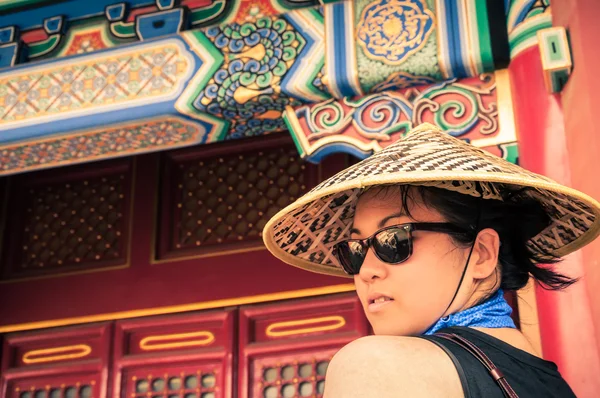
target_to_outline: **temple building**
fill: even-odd
[[[322,180],[388,146],[419,123],[428,122],[477,147],[599,198],[600,114],[600,80],[600,1],[590,0],[2,0],[0,12],[0,398],[140,397],[231,398],[322,397],[328,363],[340,346],[372,332],[349,279],[310,273],[282,264],[265,249],[260,232],[269,218]],[[565,292],[551,292],[531,283],[519,293],[506,292],[516,324],[544,358],[553,361],[579,397],[598,397],[600,379],[600,241],[568,257],[558,268],[582,279]]]

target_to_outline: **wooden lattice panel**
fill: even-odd
[[[57,376],[49,378],[35,378],[12,383],[9,387],[7,393],[7,398],[96,398],[100,397],[100,391],[99,387],[100,383],[99,377],[89,378],[79,376],[73,377],[65,375],[66,376]]]
[[[16,230],[11,235],[8,261],[10,267],[4,270],[4,277],[9,278],[57,273],[67,270],[80,270],[126,263],[128,218],[130,203],[130,168],[125,166],[103,173],[97,170],[87,174],[64,168],[59,176],[58,171],[39,173],[44,177],[38,178],[36,173],[15,177],[14,189],[10,191],[9,213],[14,215],[14,221],[9,225]]]
[[[218,157],[180,166],[182,181],[178,188],[178,195],[181,200],[178,214],[180,219],[177,248],[244,240],[258,238],[267,220],[279,209],[292,202],[305,188],[303,174],[304,166],[293,148],[280,148],[273,151],[244,154],[233,157]]]
[[[315,350],[311,352],[294,353],[288,356],[278,356],[263,358],[253,361],[251,371],[253,389],[251,397],[277,398],[312,397],[323,397],[326,370],[331,359],[338,348],[327,350]]]
[[[117,175],[72,183],[29,189],[30,200],[26,207],[26,216],[24,220],[25,232],[22,261],[20,267],[24,269],[34,269],[38,267],[51,267],[116,258],[120,255],[120,243],[119,238],[122,234],[123,215],[120,210],[123,206],[123,182],[125,175]]]
[[[170,398],[219,398],[224,397],[218,384],[222,382],[222,376],[219,363],[200,366],[167,368],[158,370],[154,369],[138,370],[134,372],[127,372],[127,378],[125,390],[123,396],[128,397],[132,397],[145,398],[149,396],[153,397]]]
[[[172,196],[171,208],[166,210],[171,217],[162,221],[170,224],[169,228],[161,228],[163,247],[160,255],[179,253],[200,254],[233,250],[259,244],[261,240],[261,231],[268,220],[281,209],[296,199],[308,190],[315,180],[317,167],[308,165],[299,157],[293,144],[275,145],[267,143],[259,148],[239,148],[227,146],[228,150],[217,153],[211,152],[204,153],[200,152],[192,160],[174,161],[171,166],[169,182],[172,186],[169,191]]]

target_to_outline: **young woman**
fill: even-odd
[[[549,265],[593,240],[600,233],[600,204],[588,196],[518,167],[456,139],[428,124],[423,124],[389,147],[328,179],[273,217],[262,232],[266,246],[275,256],[288,263],[314,272],[353,277],[358,295],[375,335],[356,340],[340,350],[332,360],[326,376],[325,397],[496,397],[509,396],[532,397],[573,397],[573,393],[552,362],[544,361],[513,323],[503,292],[523,288],[530,277],[549,289],[563,289],[574,283],[573,279],[554,271]]]

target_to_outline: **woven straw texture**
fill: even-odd
[[[310,271],[340,276],[347,276],[332,253],[333,245],[341,240],[348,239],[353,220],[356,202],[363,191],[371,186],[389,184],[402,184],[435,186],[486,199],[502,200],[525,187],[530,187],[526,194],[542,202],[553,222],[528,242],[532,250],[545,249],[558,256],[563,256],[578,249],[594,239],[600,232],[600,203],[585,194],[559,184],[547,178],[528,171],[449,135],[430,124],[424,123],[415,128],[400,140],[381,151],[326,180],[277,214],[268,222],[263,231],[263,239],[268,249],[277,257],[287,263]]]

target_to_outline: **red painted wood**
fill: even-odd
[[[9,233],[7,220],[8,216],[8,202],[9,198],[8,193],[9,182],[8,178],[0,178],[0,258],[2,260],[3,254],[6,249],[3,248],[3,243],[7,234]],[[0,275],[2,267],[0,262]]]
[[[69,169],[68,173],[52,170],[46,170],[35,173],[19,175],[5,180],[9,184],[7,209],[8,209],[6,229],[12,232],[5,235],[1,260],[2,275],[3,279],[15,279],[34,276],[60,274],[71,271],[95,269],[125,264],[128,255],[127,250],[130,225],[129,225],[131,205],[131,181],[133,163],[132,159],[122,159],[115,161],[103,162],[96,164],[76,166]],[[121,181],[123,199],[118,200],[121,206],[113,211],[122,214],[122,223],[121,236],[118,240],[121,244],[119,252],[117,257],[102,259],[98,261],[83,261],[79,263],[71,262],[58,267],[53,266],[46,269],[32,269],[22,270],[17,266],[23,261],[21,249],[29,235],[40,235],[40,241],[45,244],[43,237],[46,231],[25,231],[22,225],[27,216],[27,209],[40,205],[31,199],[31,191],[39,192],[47,188],[60,189],[67,184],[72,183],[80,184],[88,180],[99,180],[103,177],[113,177],[118,175],[124,175],[125,179]],[[61,213],[58,219],[62,221],[62,214],[69,209],[50,208],[42,213],[50,218],[47,224],[54,222],[53,213]],[[74,223],[63,226],[60,230],[72,228],[75,238],[80,236],[79,226]],[[91,218],[94,214],[90,213],[86,218]],[[73,198],[71,204],[78,199]]]
[[[348,283],[350,280],[306,272],[284,264],[272,256],[265,249],[234,254],[226,254],[203,258],[177,259],[166,263],[152,264],[151,259],[156,251],[155,245],[157,220],[164,215],[159,214],[161,185],[160,168],[166,161],[160,153],[135,157],[133,222],[131,232],[130,263],[128,268],[81,274],[67,275],[45,279],[33,279],[17,282],[0,282],[0,326],[134,310],[154,308],[291,291]],[[348,159],[344,155],[326,159],[321,168],[322,179],[344,167]],[[76,168],[62,168],[48,172],[47,176],[81,176],[73,173]],[[237,144],[242,151],[246,144],[266,143],[258,138]],[[220,144],[203,145],[202,150],[219,151]],[[26,178],[34,178],[38,173],[30,173]],[[7,227],[18,229],[18,222]],[[274,135],[269,140],[280,140]]]
[[[278,390],[278,396],[283,396],[282,388],[294,389],[297,395],[300,388],[308,388],[319,397],[317,388],[322,386],[323,375],[317,372],[318,365],[329,361],[335,352],[344,345],[357,338],[368,334],[368,324],[358,300],[355,294],[341,294],[324,298],[295,300],[273,304],[245,306],[240,309],[238,380],[240,398],[265,396]],[[335,316],[344,318],[345,325],[335,329],[308,332],[307,328],[326,325],[331,323],[311,323],[310,320],[321,319]],[[282,336],[267,335],[269,325],[294,321],[304,321],[300,324],[270,329],[276,331],[290,331],[295,328],[299,333]],[[273,380],[269,376],[278,375]],[[287,377],[290,371],[294,376]],[[307,368],[313,369],[309,374]]]
[[[579,153],[569,153],[562,110],[559,95],[548,95],[544,85],[540,59],[539,48],[535,47],[525,51],[512,61],[509,67],[518,136],[521,165],[530,170],[547,176],[563,184],[571,185],[571,166],[572,159],[583,155]],[[579,282],[562,292],[552,292],[536,287],[536,293],[544,358],[557,363],[562,374],[571,385],[578,396],[596,396],[600,388],[600,360],[598,356],[598,346],[594,334],[593,314],[590,308],[589,297],[584,283]],[[556,268],[569,275],[579,277],[584,275],[584,263],[580,251],[569,257]]]
[[[203,186],[183,187],[190,194],[195,193],[192,205],[198,198],[198,193],[206,193],[195,209],[199,212],[208,209],[211,213],[197,218],[205,224],[212,218],[216,217],[220,206],[232,205],[231,214],[238,214],[243,222],[246,218],[247,214],[259,207],[264,200],[262,211],[267,213],[258,217],[259,221],[253,224],[258,226],[252,230],[256,233],[259,223],[275,213],[281,207],[274,204],[267,204],[269,190],[274,189],[278,195],[277,188],[282,191],[278,198],[273,200],[285,206],[318,182],[319,165],[303,164],[304,171],[300,170],[284,187],[288,188],[292,185],[306,187],[289,200],[288,195],[283,188],[279,188],[279,178],[288,179],[287,167],[280,167],[279,172],[281,177],[269,175],[269,171],[276,170],[277,165],[263,167],[264,172],[258,172],[258,160],[255,165],[251,160],[258,154],[263,153],[265,164],[270,152],[279,159],[285,157],[279,152],[295,154],[296,149],[290,137],[286,134],[274,134],[267,137],[198,148],[190,148],[166,153],[162,175],[161,221],[158,229],[157,254],[158,259],[173,259],[198,254],[229,252],[262,245],[262,239],[258,236],[244,236],[243,240],[239,241],[225,237],[223,243],[204,242],[199,246],[194,246],[193,242],[180,248],[176,247],[177,242],[184,239],[182,214],[188,212],[187,206],[191,201],[180,195],[179,188],[189,184],[184,181],[185,173],[202,163],[207,170],[204,181],[197,181]],[[266,186],[263,192],[258,192],[258,185],[253,185],[245,190],[236,191],[235,184],[245,184],[250,183],[264,182]],[[220,168],[233,168],[231,175],[236,179],[232,185],[228,178],[218,174]],[[228,202],[228,197],[244,192],[235,202],[244,204],[246,211],[239,211],[235,203]],[[237,219],[233,222],[227,222],[229,215],[219,214],[224,219],[212,228],[216,229],[222,224],[237,228]],[[244,196],[254,192],[256,198],[254,203]],[[237,165],[247,166],[247,171],[237,172]],[[297,166],[300,161],[296,155],[297,162],[293,164]],[[189,180],[195,183],[195,176]],[[215,202],[209,207],[210,201]],[[233,188],[232,192],[226,189]]]
[[[38,28],[40,29],[34,29],[21,33],[20,39],[25,43],[27,44],[39,42],[47,39],[48,35],[43,28]]]
[[[236,311],[231,309],[222,311],[212,311],[121,321],[116,322],[115,340],[113,357],[112,394],[116,396],[145,396],[150,392],[160,395],[195,393],[199,396],[210,393],[215,398],[232,397],[233,375],[234,331]],[[182,344],[198,341],[205,341],[203,336],[191,335],[200,332],[208,332],[214,334],[214,339],[205,345],[181,345],[174,348],[173,343]],[[149,338],[154,340],[149,349],[140,342]],[[169,344],[162,348],[156,344]]]
[[[310,349],[283,352],[270,356],[257,356],[252,362],[248,369],[254,381],[249,388],[249,397],[276,397],[303,396],[322,397],[325,383],[324,377],[328,364],[333,356],[344,343],[340,345],[332,344],[328,346],[315,347]],[[278,375],[273,382],[267,382],[274,377],[269,374]],[[309,388],[305,393],[303,388]],[[290,389],[291,393],[286,390]]]
[[[186,6],[190,9],[194,10],[193,9],[206,7],[212,5],[212,0],[182,0],[180,5]]]
[[[598,120],[598,111],[600,107],[600,80],[597,73],[600,68],[600,53],[596,50],[600,33],[600,25],[597,21],[600,17],[600,2],[593,0],[556,0],[552,2],[553,16],[553,25],[566,26],[570,41],[570,48],[574,66],[573,72],[561,94],[565,124],[565,138],[569,153],[574,154],[570,158],[570,166],[572,186],[585,192],[596,199],[600,200],[600,184],[597,177],[598,154],[600,153],[600,124]],[[582,259],[585,276],[581,281],[587,285],[597,347],[600,351],[600,240],[596,240],[581,250]]]
[[[63,397],[103,397],[106,391],[101,388],[103,380],[93,370],[88,372],[83,369],[78,369],[77,375],[70,373],[62,374],[52,374],[48,375],[38,374],[28,379],[17,380],[10,385],[9,389],[3,397],[8,398],[30,398],[42,396],[59,397],[61,393]]]
[[[154,6],[147,6],[149,7],[144,7],[136,8],[132,9],[128,14],[125,22],[134,22],[136,18],[136,16],[140,15],[149,14],[158,11],[158,7]]]
[[[369,332],[368,325],[355,294],[339,294],[317,298],[283,301],[266,305],[256,305],[234,308],[124,320],[114,322],[9,334],[4,339],[0,384],[0,397],[21,397],[21,393],[28,392],[31,398],[37,393],[79,394],[92,397],[115,396],[138,397],[194,394],[198,397],[215,398],[269,396],[274,392],[279,396],[287,396],[288,389],[318,397],[322,396],[326,366],[337,350],[349,342]],[[28,364],[23,361],[24,354],[36,350],[78,345],[85,344],[92,348],[89,354],[80,358],[59,360],[42,364]],[[345,324],[335,329],[315,331],[305,330],[293,335],[271,336],[265,331],[275,323],[302,320],[306,324],[274,329],[281,331],[329,324],[309,322],[324,317],[342,317]],[[215,337],[203,345],[193,345],[194,341],[205,338],[198,333],[210,332]]]
[[[46,391],[46,395],[52,390],[61,390],[63,394],[70,389],[79,392],[83,389],[85,394],[89,392],[94,396],[106,396],[109,365],[110,344],[112,325],[107,323],[89,325],[49,330],[4,335],[0,376],[0,397],[19,397],[22,391],[31,391],[31,396],[38,391]],[[64,347],[86,345],[92,349],[90,353],[79,358],[61,358],[61,355],[77,352],[76,350],[67,351]],[[48,352],[41,354],[34,354],[37,350],[65,349],[61,352]],[[46,359],[45,361],[32,363],[25,363],[24,358],[36,360]]]

